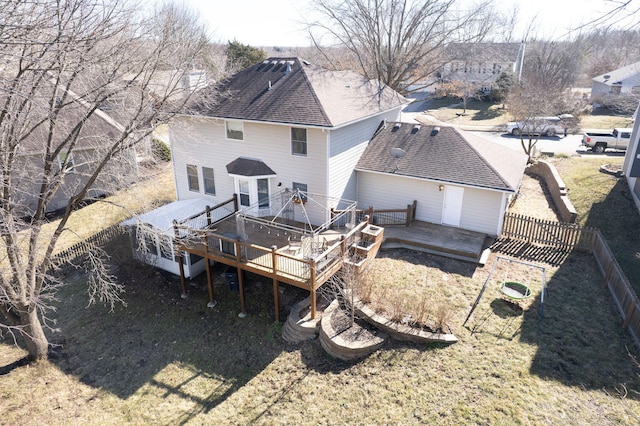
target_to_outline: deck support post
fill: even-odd
[[[210,308],[212,308],[218,303],[214,300],[214,296],[212,280],[210,263],[210,259],[208,257],[208,250],[207,237],[206,233],[203,233],[203,243],[205,251],[205,257],[204,255],[205,264],[207,279],[207,283],[209,298],[209,303],[206,305]]]
[[[243,278],[244,274],[242,269],[238,268],[237,269],[238,275],[239,291],[240,305],[241,311],[239,315],[239,317],[243,318],[247,316],[246,307],[245,308],[244,287],[244,280]]]
[[[179,267],[181,287],[181,298],[185,299],[187,296],[185,279],[183,259],[182,250],[178,250],[177,257]],[[177,220],[173,220],[174,232],[175,238],[177,242],[179,236]],[[174,249],[176,246],[174,243]]]
[[[314,260],[311,265],[310,276],[311,289],[310,293],[311,303],[311,319],[315,319],[316,315],[316,290],[315,286],[316,278],[316,268],[317,266]]]
[[[275,322],[279,322],[280,321],[279,314],[279,291],[278,280],[274,278],[273,281],[274,300],[275,316]]]
[[[277,253],[276,255],[277,246],[272,244],[271,248],[273,272],[273,286],[274,296],[275,318],[275,322],[279,322],[279,300],[278,281],[276,277],[277,271]]]

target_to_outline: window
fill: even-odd
[[[240,179],[238,182],[239,191],[240,199],[240,204],[243,206],[250,206],[249,180]]]
[[[187,173],[188,186],[190,191],[199,192],[199,183],[197,167],[194,165],[186,165]]]
[[[60,169],[67,173],[75,173],[75,165],[73,153],[61,152],[58,156],[58,164]]]
[[[205,194],[214,195],[216,194],[215,190],[214,169],[207,167],[202,167],[204,190]]]
[[[262,179],[257,179],[257,188],[259,208],[269,208],[269,188],[268,179],[264,178]]]
[[[294,192],[301,191],[300,198],[301,196],[300,201],[305,202],[307,201],[307,193],[308,189],[307,188],[307,184],[294,182],[292,184],[292,188]]]
[[[243,123],[240,121],[226,121],[226,135],[228,139],[243,140]]]
[[[291,145],[292,155],[296,155],[307,156],[307,133],[306,129],[302,128],[291,128]]]

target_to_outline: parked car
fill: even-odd
[[[633,128],[614,128],[611,133],[598,133],[588,132],[583,135],[582,144],[583,145],[591,148],[593,152],[602,153],[608,148],[612,149],[625,150],[627,149]]]
[[[554,136],[558,134],[564,134],[567,125],[566,121],[574,117],[569,114],[563,114],[562,116],[544,117],[533,117],[533,118],[518,122],[508,122],[506,125],[506,132],[515,136],[528,135],[526,136],[533,135]]]

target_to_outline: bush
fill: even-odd
[[[637,95],[629,94],[609,94],[602,96],[594,97],[592,100],[594,104],[596,103],[615,114],[624,115],[632,115],[638,106],[640,99]]]
[[[152,154],[154,158],[158,161],[162,162],[166,162],[171,161],[171,154],[170,147],[164,142],[156,138],[152,138]]]

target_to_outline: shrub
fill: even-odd
[[[171,161],[171,154],[170,147],[164,142],[156,138],[152,138],[152,154],[155,159],[161,162],[166,162]]]

